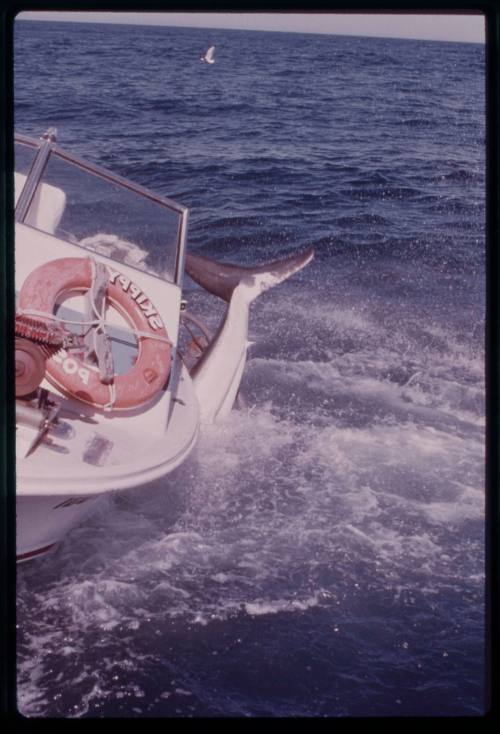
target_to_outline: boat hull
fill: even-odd
[[[105,495],[118,491],[144,485],[170,473],[187,459],[196,444],[199,424],[199,409],[193,384],[185,367],[179,363],[172,375],[173,400],[169,402],[170,412],[166,431],[154,436],[136,427],[126,431],[127,421],[95,414],[92,422],[83,422],[76,416],[71,417],[71,413],[62,411],[63,420],[72,424],[74,432],[65,439],[57,439],[68,449],[54,460],[50,447],[43,443],[31,454],[22,458],[20,453],[17,458],[17,488],[16,508],[17,562],[25,561],[47,553],[89,514],[95,510],[97,502]],[[113,441],[116,452],[105,456],[105,462],[88,463],[80,460],[96,430]]]
[[[18,496],[16,504],[16,533],[17,541],[16,558],[17,562],[27,561],[43,555],[54,549],[61,540],[88,515],[96,509],[96,505],[102,495],[93,495],[81,496],[73,494],[45,494],[41,493],[36,495],[24,495]]]

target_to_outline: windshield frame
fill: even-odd
[[[147,188],[133,182],[128,179],[70,153],[57,145],[55,141],[48,136],[37,140],[21,134],[15,133],[14,141],[34,147],[38,149],[15,208],[15,221],[31,226],[25,222],[30,206],[39,184],[42,180],[46,166],[52,153],[56,154],[64,160],[90,173],[149,199],[168,209],[172,210],[180,215],[180,223],[176,246],[175,270],[173,282],[181,287],[186,251],[188,208],[171,199],[159,195]],[[172,282],[154,273],[147,273],[165,282]]]

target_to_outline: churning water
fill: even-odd
[[[314,244],[317,257],[308,268],[254,303],[250,326],[251,350],[243,384],[246,406],[221,426],[204,428],[194,455],[171,476],[150,486],[103,499],[99,512],[75,529],[53,555],[18,568],[18,706],[30,717],[481,715],[484,710],[484,472],[485,70],[483,45],[295,34],[17,21],[15,31],[15,115],[17,131],[37,137],[49,126],[57,126],[61,146],[190,206],[189,249],[232,262],[262,262]],[[215,327],[223,306],[189,282],[186,291],[191,310]],[[201,64],[198,57],[212,42],[217,46],[215,65]]]

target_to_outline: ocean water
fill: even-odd
[[[484,507],[485,119],[485,61],[483,45],[318,35],[17,21],[15,25],[15,120],[17,131],[37,137],[50,125],[58,128],[60,146],[190,206],[189,250],[232,262],[263,262],[314,244],[317,256],[309,267],[253,304],[250,326],[251,349],[242,387],[246,405],[218,428],[205,427],[191,459],[165,480],[102,500],[99,511],[74,530],[52,555],[19,567],[17,578],[17,693],[19,710],[28,717],[254,717],[474,716],[484,713]],[[191,311],[215,327],[224,307],[189,281],[185,288]],[[215,42],[216,64],[200,64],[199,55]]]

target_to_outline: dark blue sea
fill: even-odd
[[[289,717],[478,716],[484,713],[484,618],[485,435],[484,362],[485,268],[485,52],[480,44],[180,28],[15,21],[15,121],[17,131],[36,137],[55,125],[60,146],[190,207],[189,250],[232,262],[259,263],[314,245],[317,255],[310,266],[254,303],[250,325],[251,350],[242,388],[246,404],[223,425],[204,428],[191,459],[165,480],[108,498],[51,556],[18,567],[17,670],[19,710],[28,717]],[[185,285],[190,310],[215,328],[224,306],[190,282]],[[216,63],[210,66],[198,60],[210,43],[216,44]]]

